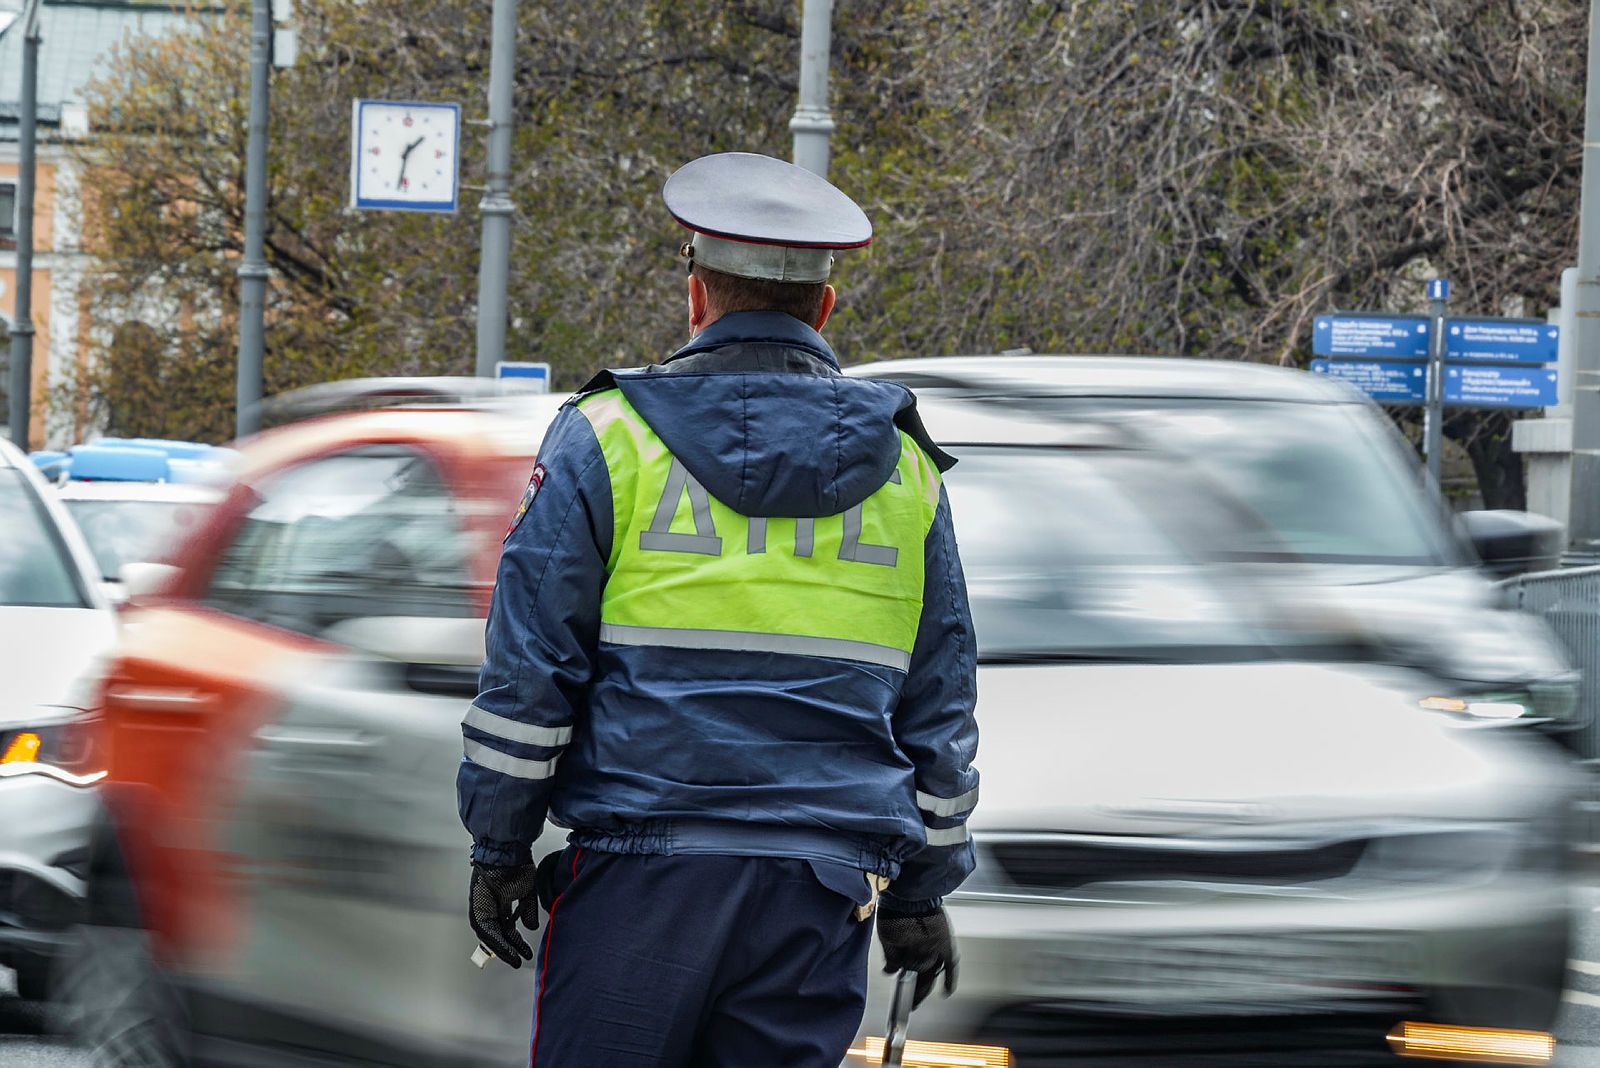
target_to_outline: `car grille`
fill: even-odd
[[[994,842],[988,850],[1010,881],[1020,887],[1066,891],[1094,884],[1160,881],[1187,881],[1265,885],[1291,885],[1318,882],[1348,875],[1361,859],[1369,844],[1366,838],[1310,844],[1293,842],[1264,844],[1251,847],[1195,848],[1139,840],[1141,844],[1066,840],[1058,841]]]

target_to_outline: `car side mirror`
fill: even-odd
[[[128,598],[127,590],[121,581],[100,581],[97,585],[100,593],[107,604],[114,608],[120,608],[127,602]]]
[[[1555,519],[1534,513],[1512,510],[1480,510],[1462,513],[1458,518],[1462,529],[1487,570],[1498,577],[1508,577],[1527,572],[1557,568],[1566,540],[1566,526]]]
[[[126,601],[135,601],[160,593],[180,570],[176,565],[148,562],[127,562],[120,567],[119,574]]]

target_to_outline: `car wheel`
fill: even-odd
[[[57,1001],[65,1030],[92,1055],[94,1064],[117,1068],[178,1068],[189,1063],[189,1026],[182,999],[150,951],[148,934],[139,928],[84,924],[76,928],[58,973]]]

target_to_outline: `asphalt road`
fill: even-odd
[[[1564,1012],[1557,1028],[1559,1051],[1555,1064],[1561,1068],[1600,1068],[1600,887],[1587,887],[1578,891],[1582,920],[1569,975]],[[0,1002],[0,1068],[90,1068],[90,1058],[48,1035],[47,1019],[41,1007],[8,996],[10,976],[0,969]]]

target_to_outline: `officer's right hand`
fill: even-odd
[[[469,897],[470,923],[482,946],[514,969],[520,968],[522,961],[533,959],[533,951],[516,927],[518,920],[530,931],[538,930],[538,900],[535,892],[537,877],[535,865],[497,866],[473,863]]]
[[[953,993],[957,986],[958,961],[953,934],[945,911],[942,907],[918,914],[903,914],[889,911],[880,903],[877,914],[877,930],[885,955],[885,972],[891,974],[905,970],[914,971],[918,976],[912,1006],[918,1007],[931,991],[939,974],[943,971],[946,998]]]

